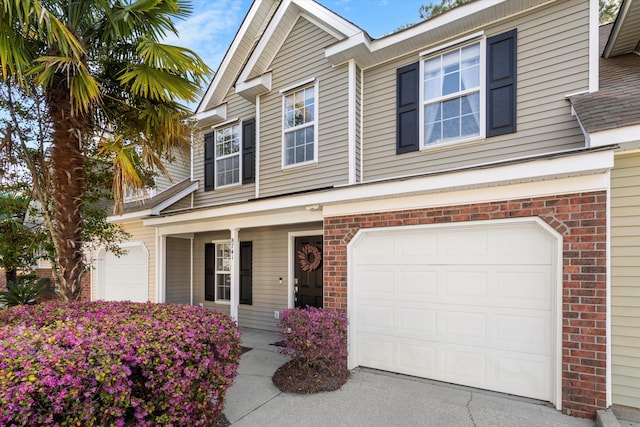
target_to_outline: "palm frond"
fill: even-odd
[[[122,73],[119,78],[122,84],[130,86],[131,93],[136,96],[153,100],[168,102],[176,98],[189,102],[195,102],[199,93],[199,86],[185,76],[181,76],[170,72],[143,64],[136,64],[130,66],[128,70]]]

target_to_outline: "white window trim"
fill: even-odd
[[[483,31],[447,44],[441,47],[423,52],[420,57],[419,66],[419,141],[420,151],[426,151],[449,146],[484,141],[486,137],[486,94],[487,90],[486,85],[486,38]],[[480,46],[480,67],[479,110],[480,114],[479,121],[479,134],[468,137],[460,138],[429,144],[425,144],[424,123],[424,62],[430,58],[443,55],[451,51],[457,50],[478,43]],[[442,97],[431,101],[434,102],[440,101],[450,97]],[[463,96],[467,91],[459,92],[457,97]],[[476,91],[468,91],[472,93]]]
[[[281,114],[282,118],[281,125],[281,168],[285,170],[316,164],[318,163],[318,145],[319,101],[319,82],[314,79],[310,81],[307,80],[297,85],[290,87],[285,91],[281,91],[282,95],[281,108]],[[286,151],[286,140],[285,142],[286,133],[310,126],[312,125],[308,123],[290,128],[285,128],[285,97],[293,93],[310,87],[314,87],[314,119],[313,123],[314,129],[314,160],[287,165],[285,161]]]
[[[242,183],[243,164],[242,159],[242,123],[237,119],[214,127],[214,148],[213,146],[214,154],[214,190],[218,190],[239,187]],[[218,173],[217,175],[218,168],[217,162],[219,159],[217,155],[216,144],[216,136],[217,132],[233,126],[238,126],[239,150],[237,153],[230,155],[226,155],[220,158],[220,160],[233,157],[234,156],[238,156],[239,168],[238,182],[224,185],[218,185]]]
[[[220,299],[218,293],[218,273],[231,275],[233,274],[232,268],[229,272],[218,270],[218,259],[217,254],[219,245],[227,245],[231,248],[231,240],[220,240],[218,241],[211,241],[215,245],[214,258],[214,302],[217,304],[231,305],[231,300]]]

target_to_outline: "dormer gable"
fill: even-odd
[[[258,94],[271,90],[271,73],[269,69],[273,60],[298,20],[302,17],[328,33],[338,40],[343,40],[360,35],[368,38],[362,29],[315,2],[307,0],[284,0],[277,9],[240,74],[236,83],[236,93],[253,102]]]

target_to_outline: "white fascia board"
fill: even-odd
[[[226,120],[227,114],[227,103],[223,103],[215,108],[208,110],[196,113],[194,116],[196,121],[196,127],[201,128],[212,125],[217,122]]]
[[[197,108],[196,113],[203,112],[206,108],[222,78],[230,64],[232,58],[246,34],[250,25],[252,25],[257,12],[261,5],[262,1],[254,1],[231,45],[228,49],[223,59],[223,60],[215,74],[212,82]]]
[[[347,37],[350,37],[363,30],[360,28],[332,12],[328,9],[313,1],[305,0],[293,0],[292,2],[296,4],[301,10],[314,17],[321,22],[325,23],[336,31]]]
[[[363,30],[317,3],[309,0],[283,0],[264,33],[239,76],[238,81],[241,84],[245,83],[255,68],[259,58],[263,55],[267,47],[281,22],[287,13],[291,13],[291,7],[296,14],[304,17],[330,34],[337,39],[347,39],[359,33],[363,33]]]
[[[640,125],[635,125],[631,126],[626,126],[618,128],[595,132],[589,134],[590,146],[594,148],[606,146],[614,144],[635,143],[640,142]]]
[[[235,88],[235,92],[252,103],[254,103],[257,96],[270,91],[272,86],[272,72],[268,72],[248,81],[238,82]]]
[[[264,51],[270,40],[274,35],[276,30],[286,13],[291,3],[291,0],[284,0],[279,6],[269,24],[263,33],[261,38],[243,68],[239,76],[236,84],[241,84],[247,81],[249,76],[256,65],[258,60]]]
[[[159,215],[161,211],[165,209],[185,197],[189,195],[198,189],[198,182],[193,182],[191,185],[163,202],[159,203],[158,205],[151,209],[151,215]]]
[[[462,6],[453,9],[432,19],[422,22],[402,31],[366,43],[366,39],[360,34],[356,34],[354,40],[349,39],[335,44],[326,50],[326,57],[330,57],[348,49],[353,49],[356,45],[361,44],[368,47],[369,53],[373,53],[379,50],[390,47],[397,44],[438,28],[449,25],[460,19],[502,3],[506,3],[507,0],[481,0],[468,3]]]
[[[599,41],[599,5],[598,0],[590,0],[589,14],[589,93],[597,92],[599,89],[599,66],[600,62]]]
[[[214,218],[273,211],[277,210],[302,208],[306,206],[339,204],[349,202],[425,194],[482,187],[494,187],[527,181],[553,180],[573,176],[595,174],[613,167],[613,150],[567,156],[551,159],[544,159],[509,165],[447,173],[431,176],[419,177],[361,185],[355,185],[314,193],[310,193],[273,199],[262,200],[210,208],[163,217],[144,219],[144,226],[156,226],[173,223],[205,220]]]
[[[322,207],[324,217],[361,214],[431,208],[435,207],[463,205],[548,196],[559,194],[567,194],[606,190],[609,180],[608,175],[604,172],[596,174],[498,186],[485,187],[472,189],[448,191],[387,199],[382,203],[378,200],[356,201]]]
[[[128,213],[120,215],[112,215],[107,217],[107,222],[112,223],[125,223],[140,220],[151,215],[151,209],[142,210]]]
[[[164,225],[157,227],[161,235],[169,235],[186,232],[191,233],[205,232],[215,230],[227,230],[235,228],[240,229],[271,226],[286,225],[297,223],[322,222],[323,218],[322,210],[312,211],[301,209],[296,210],[282,211],[275,213],[257,213],[253,215],[240,217],[226,217],[218,220],[214,217],[210,217],[196,222]]]

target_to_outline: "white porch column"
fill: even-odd
[[[231,235],[231,252],[232,264],[231,279],[230,302],[230,314],[233,319],[237,321],[238,319],[239,291],[240,260],[239,241],[238,235],[239,229],[235,228],[230,229]]]

